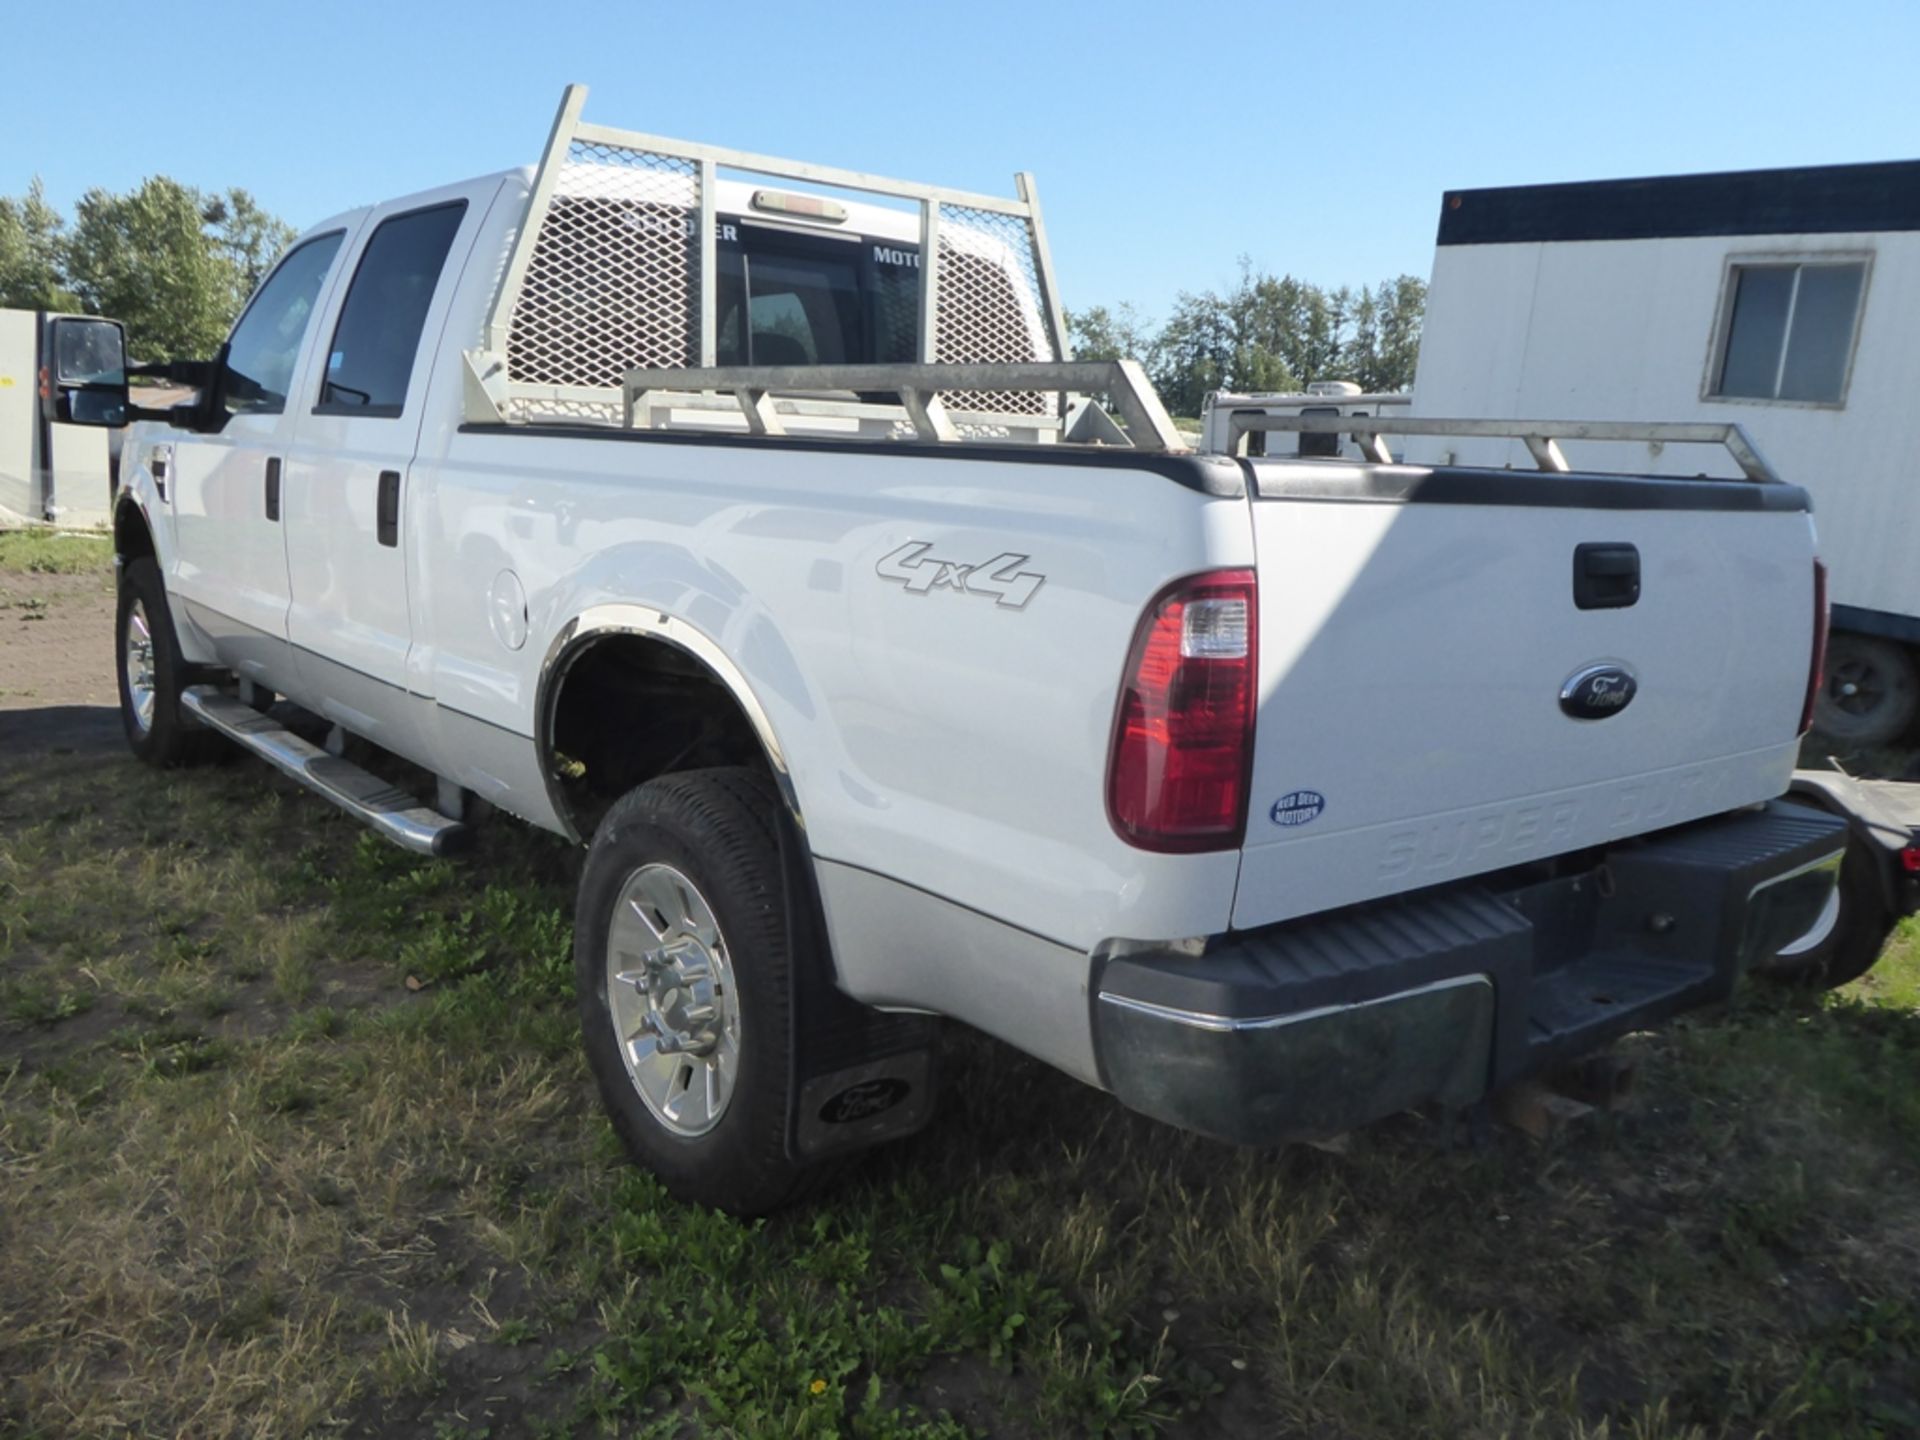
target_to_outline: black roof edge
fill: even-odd
[[[1920,231],[1920,159],[1850,164],[1446,191],[1436,238],[1439,246],[1556,241]]]

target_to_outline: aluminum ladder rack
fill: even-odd
[[[1411,436],[1506,439],[1523,441],[1541,472],[1570,473],[1572,469],[1558,442],[1574,441],[1712,445],[1724,447],[1748,480],[1771,485],[1782,481],[1740,424],[1728,422],[1622,422],[1468,419],[1401,417],[1269,415],[1243,412],[1230,415],[1228,453],[1241,454],[1245,435],[1255,432],[1285,432],[1350,436],[1372,462],[1380,464],[1397,464],[1384,437]]]

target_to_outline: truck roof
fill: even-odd
[[[404,209],[431,204],[442,198],[449,192],[517,179],[524,185],[531,185],[534,172],[531,166],[520,166],[475,176],[398,197],[391,197],[349,208],[318,220],[301,231],[299,240],[303,241],[315,235],[351,226],[376,209]]]
[[[851,198],[830,188],[784,184],[774,187],[721,177],[716,184],[716,209],[723,214],[751,217],[755,222],[820,233],[850,234],[888,240],[902,247],[917,247],[920,229],[916,212]],[[351,208],[320,220],[302,232],[301,238],[349,226],[377,209],[403,210],[432,204],[455,191],[467,191],[491,183],[516,182],[530,192],[536,180],[536,167],[524,165],[482,174],[428,189]],[[612,196],[618,193],[605,168],[580,166],[565,171],[556,192],[577,197]],[[756,197],[785,194],[830,197],[845,218],[823,219],[797,212],[771,209],[755,203]],[[686,187],[690,204],[695,190],[690,177]]]

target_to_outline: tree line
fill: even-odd
[[[76,311],[114,316],[127,324],[130,353],[144,360],[205,357],[215,352],[244,302],[296,232],[239,188],[208,193],[158,175],[123,195],[92,188],[80,198],[70,221],[48,202],[37,178],[20,197],[0,197],[0,307]],[[1180,292],[1164,324],[1149,323],[1130,303],[1069,312],[1065,318],[1076,355],[1088,359],[1141,359],[1173,413],[1195,415],[1209,390],[1288,391],[1317,380],[1352,380],[1369,392],[1402,391],[1412,386],[1426,295],[1425,282],[1407,274],[1371,287],[1329,289],[1286,276],[1258,272],[1243,258],[1238,283],[1226,291]]]
[[[1196,416],[1208,391],[1295,391],[1312,381],[1350,380],[1371,394],[1404,391],[1412,387],[1427,290],[1425,281],[1407,274],[1371,287],[1329,289],[1287,276],[1258,272],[1243,258],[1238,283],[1227,291],[1180,292],[1164,325],[1145,321],[1131,304],[1069,312],[1066,321],[1076,357],[1088,359],[1136,358],[1143,363],[1170,411]]]
[[[106,314],[126,323],[130,354],[146,361],[210,356],[225,338],[235,315],[274,261],[296,236],[293,228],[261,208],[244,188],[208,193],[158,175],[122,195],[95,187],[79,198],[71,222],[47,201],[37,178],[20,197],[0,197],[0,307]]]

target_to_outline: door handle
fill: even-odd
[[[384,471],[379,473],[377,501],[377,537],[380,545],[397,548],[398,540],[401,474],[397,471]]]
[[[1641,564],[1638,549],[1630,543],[1586,543],[1575,546],[1573,592],[1576,605],[1579,609],[1627,608],[1636,604],[1641,592]]]
[[[281,515],[281,486],[282,462],[277,456],[267,459],[265,466],[265,518],[270,522],[279,522]]]

